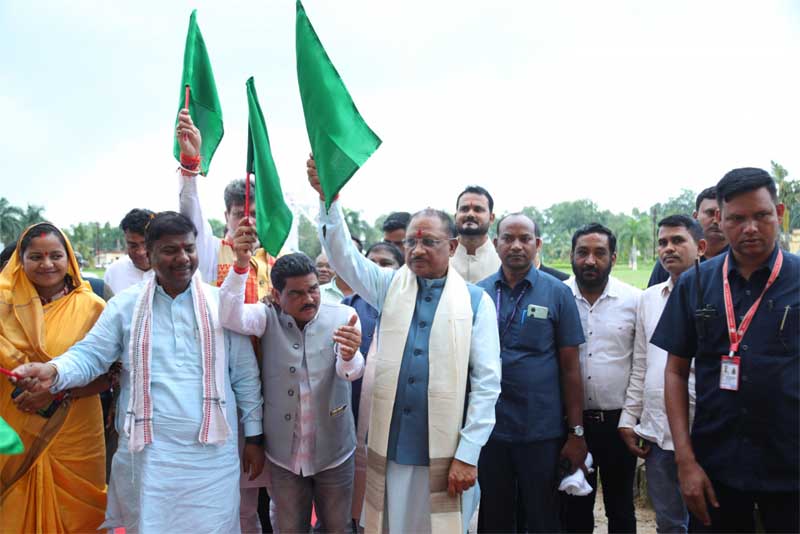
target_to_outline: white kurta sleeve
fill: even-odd
[[[198,267],[204,282],[216,286],[218,257],[221,244],[221,240],[213,235],[213,231],[209,223],[204,217],[201,208],[197,186],[197,177],[183,175],[179,172],[180,185],[179,204],[180,213],[190,219],[194,224],[198,232],[196,242],[199,263]]]
[[[338,201],[334,201],[329,211],[326,212],[324,202],[320,202],[319,231],[320,241],[331,265],[336,273],[340,277],[362,298],[380,312],[387,293],[395,272],[388,268],[380,267],[359,253],[352,240]]]
[[[641,293],[636,318],[632,369],[626,393],[626,398],[618,426],[620,428],[634,428],[638,422],[643,410],[643,398],[647,361],[648,338],[645,328],[645,316],[646,310],[645,293]]]
[[[75,387],[84,386],[99,376],[107,372],[111,365],[118,360],[123,350],[123,319],[116,299],[112,299],[108,304],[92,328],[83,339],[74,345],[66,352],[60,356],[51,360],[58,370],[57,380],[50,388],[52,393]]]
[[[247,274],[239,274],[231,267],[220,289],[219,302],[219,310],[220,322],[223,327],[240,334],[256,336],[262,336],[265,332],[267,325],[267,309],[265,304],[261,303],[246,304],[244,303]]]
[[[226,340],[226,348],[229,360],[229,370],[231,386],[235,394],[238,411],[243,427],[245,437],[258,435],[263,433],[263,401],[261,391],[261,381],[256,358],[250,339],[244,336],[229,331],[225,332]]]
[[[490,437],[495,424],[495,406],[501,390],[501,376],[502,368],[500,356],[500,345],[494,305],[488,294],[483,294],[479,304],[473,326],[469,362],[469,370],[470,390],[465,424],[460,433],[460,440],[454,458],[471,465],[477,465],[480,450]]]

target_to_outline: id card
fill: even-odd
[[[541,306],[530,304],[527,309],[527,316],[532,317],[538,319],[548,319],[548,308],[544,306]]]
[[[738,391],[739,387],[740,363],[740,357],[723,355],[721,359],[720,388],[724,390],[734,391]]]

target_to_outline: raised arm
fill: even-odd
[[[338,201],[334,201],[329,211],[325,210],[324,197],[319,181],[314,161],[312,157],[307,163],[307,170],[309,181],[320,197],[319,234],[320,241],[331,265],[339,276],[362,298],[380,312],[387,292],[396,271],[386,268],[381,268],[361,255],[353,243]]]
[[[256,238],[253,226],[240,224],[234,235],[234,250],[237,256],[234,266],[228,273],[220,289],[220,304],[219,309],[220,321],[222,326],[240,334],[259,336],[263,335],[267,327],[267,307],[264,303],[244,304],[246,283],[250,266],[249,261],[252,254],[251,244]]]
[[[199,263],[199,269],[205,283],[216,285],[218,256],[221,244],[220,239],[213,235],[213,231],[210,225],[203,215],[199,199],[197,184],[197,174],[182,169],[179,173],[180,186],[179,205],[180,212],[191,220],[197,229],[198,234],[196,239]],[[176,133],[181,149],[182,154],[189,158],[193,158],[199,155],[202,142],[199,130],[195,127],[187,110],[182,110],[179,115],[179,125]]]

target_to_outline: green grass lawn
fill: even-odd
[[[611,275],[635,287],[642,289],[646,289],[654,263],[652,262],[639,262],[637,271],[632,271],[627,264],[622,264],[618,263],[613,269]],[[567,263],[557,263],[553,264],[547,263],[547,265],[571,275],[572,273],[571,265]]]

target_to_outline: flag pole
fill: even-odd
[[[190,88],[189,84],[185,84],[185,96],[184,107],[187,111],[189,110],[190,94]],[[184,132],[183,137],[184,140],[188,139],[188,134]]]
[[[246,172],[245,185],[245,205],[244,209],[245,213],[245,218],[248,219],[248,223],[249,225],[250,209],[250,172]]]

